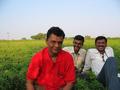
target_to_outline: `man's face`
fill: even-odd
[[[83,45],[83,42],[80,40],[74,40],[73,42],[74,52],[77,53],[78,53],[78,52]]]
[[[47,43],[50,54],[53,56],[57,55],[60,50],[61,50],[63,41],[64,40],[63,36],[56,36],[55,34],[51,34],[50,37],[46,40],[46,44]]]
[[[103,39],[99,40],[97,40],[95,44],[98,51],[100,52],[104,52],[105,50],[106,45],[107,47],[107,42]]]

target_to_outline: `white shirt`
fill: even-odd
[[[98,50],[96,48],[90,49],[89,48],[85,59],[85,65],[83,71],[86,71],[90,69],[90,67],[95,74],[97,76],[100,72],[102,68],[105,63],[106,59],[109,57],[114,57],[114,53],[112,48],[110,47],[106,47],[105,50],[104,56],[104,61],[103,61],[102,53],[101,55]]]
[[[79,70],[81,70],[81,67],[83,67],[83,63],[85,58],[86,52],[86,50],[81,48],[77,54],[74,52],[74,50],[73,46],[68,46],[70,47],[65,47],[62,49],[68,52],[73,56],[74,62],[74,66]]]

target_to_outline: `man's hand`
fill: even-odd
[[[33,80],[27,80],[26,83],[26,90],[34,90]]]
[[[71,90],[73,86],[73,83],[67,83],[65,87],[64,86],[63,90]]]

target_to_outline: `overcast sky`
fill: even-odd
[[[120,37],[120,0],[0,0],[0,39],[20,39],[24,37],[28,38],[32,35],[34,35],[38,33],[46,33],[48,29],[52,26],[58,26],[63,29],[67,37],[68,36],[73,36],[77,34],[83,35],[84,36],[89,35],[93,37],[95,37],[99,35],[103,35],[108,37]]]

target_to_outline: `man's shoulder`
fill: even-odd
[[[106,47],[105,50],[106,54],[108,54],[109,56],[109,54],[113,56],[114,56],[114,52],[112,47]]]
[[[73,46],[67,46],[62,48],[65,50],[65,49],[69,50],[73,50]]]
[[[81,52],[86,53],[86,49],[82,48],[81,48],[79,52]]]
[[[63,49],[61,51],[62,53],[60,54],[65,55],[70,55],[72,54],[68,51]]]
[[[109,46],[109,47],[104,48],[107,50],[113,50],[113,48]]]
[[[86,51],[91,52],[96,52],[98,50],[95,48],[90,48]]]
[[[70,58],[68,59],[72,58],[72,57],[71,53],[67,52],[69,51],[61,50],[61,54],[60,54],[63,59],[64,59],[68,58],[66,59]]]
[[[48,48],[44,48],[40,50],[33,55],[38,56],[39,56],[46,53],[48,50]]]
[[[74,52],[73,46],[67,46],[69,47],[64,47],[63,50],[69,52],[70,53]]]

